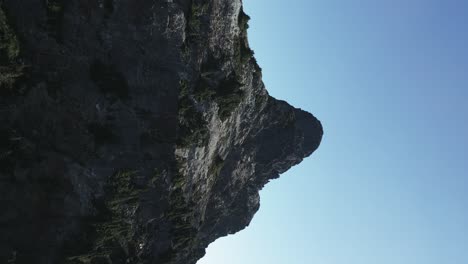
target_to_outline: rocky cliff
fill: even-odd
[[[208,244],[220,237],[237,232],[247,226],[259,207],[259,190],[269,181],[310,155],[320,144],[322,129],[320,122],[310,114],[269,96],[261,80],[261,71],[247,42],[248,16],[243,12],[240,0],[0,0],[0,206],[0,263],[29,264],[83,263],[102,264],[133,263],[192,264],[202,257]]]

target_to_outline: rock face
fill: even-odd
[[[248,16],[243,12],[240,0],[4,0],[0,4],[0,177],[0,263],[28,264],[97,263],[160,263],[187,264],[194,263],[203,256],[207,246],[217,238],[234,233],[246,227],[259,207],[259,189],[310,154],[319,146],[323,131],[320,122],[312,115],[269,96],[261,80],[261,72],[247,43]]]

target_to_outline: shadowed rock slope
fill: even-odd
[[[323,133],[320,122],[312,115],[269,96],[261,80],[261,72],[247,43],[248,16],[243,12],[241,0],[0,0],[0,207],[0,263],[66,264],[71,263],[114,264],[127,263],[192,264],[203,256],[208,245],[219,237],[234,233],[246,227],[259,207],[259,190],[269,181],[310,155],[319,145]]]

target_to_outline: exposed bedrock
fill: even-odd
[[[2,0],[0,15],[0,205],[0,263],[29,264],[55,264],[72,263],[113,264],[128,263],[193,264],[204,255],[206,247],[217,238],[240,231],[248,225],[259,207],[259,191],[266,183],[300,162],[318,148],[323,134],[321,124],[313,115],[269,96],[262,81],[262,75],[247,41],[248,16],[243,12],[241,0],[66,0]]]

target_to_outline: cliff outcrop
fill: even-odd
[[[237,232],[247,226],[259,207],[259,191],[269,180],[274,179],[317,149],[323,135],[321,124],[313,115],[269,96],[262,81],[262,73],[247,42],[248,16],[243,12],[241,0],[2,0],[0,15],[0,202],[2,210],[0,217],[0,263],[28,264],[83,263],[157,263],[190,264],[202,257],[207,246],[217,238]]]

